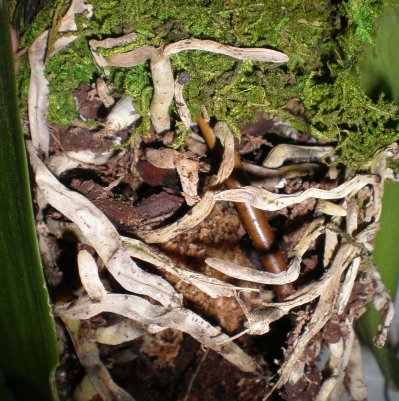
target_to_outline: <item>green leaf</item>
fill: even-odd
[[[373,259],[381,274],[382,279],[392,298],[395,296],[396,288],[399,275],[399,254],[397,245],[399,242],[399,210],[398,206],[399,192],[399,186],[397,183],[385,182],[385,191],[382,204],[382,214],[380,219],[381,229],[376,238]],[[358,325],[359,331],[364,341],[368,344],[374,355],[387,382],[387,385],[392,389],[399,389],[399,360],[395,354],[394,350],[387,344],[382,348],[378,348],[374,345],[373,340],[376,334],[379,321],[379,315],[373,306],[369,305],[367,312],[361,318]]]
[[[388,181],[385,184],[384,195],[382,205],[382,212],[380,220],[381,229],[376,238],[373,258],[374,262],[378,267],[385,285],[393,299],[395,297],[397,284],[399,276],[399,254],[398,250],[399,238],[399,210],[398,206],[399,192],[399,184]]]
[[[390,1],[384,8],[383,16],[377,23],[378,29],[375,41],[375,46],[371,47],[361,65],[362,81],[363,86],[370,96],[377,99],[383,92],[388,99],[399,101],[399,82],[397,78],[397,72],[399,68],[399,52],[395,50],[399,35],[399,1]],[[382,280],[389,291],[392,299],[395,295],[399,276],[399,254],[398,250],[399,236],[399,210],[398,206],[399,192],[399,184],[386,181],[382,207],[382,214],[380,219],[381,229],[376,238],[373,259],[381,275]],[[389,387],[393,389],[399,389],[399,361],[394,351],[388,344],[379,350],[373,343],[379,321],[379,316],[373,306],[369,306],[367,311],[358,324],[359,332],[374,354]]]
[[[0,281],[1,285],[0,296],[0,368],[3,378],[1,385],[1,390],[5,396],[11,392],[15,399],[22,401],[51,400],[49,381],[50,371],[58,361],[55,332],[37,244],[29,183],[28,168],[21,129],[17,104],[14,68],[9,31],[9,25],[6,0],[0,0],[0,52],[1,56],[0,69],[0,165],[1,172],[0,187]]]

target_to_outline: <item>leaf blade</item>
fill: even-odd
[[[3,372],[6,383],[19,400],[50,400],[49,374],[52,368],[58,361],[55,332],[37,244],[30,191],[28,169],[18,112],[13,61],[9,31],[7,4],[6,0],[0,0],[0,31],[2,35],[0,42],[0,53],[3,57],[0,68],[0,166],[2,173],[0,184],[0,280],[2,287],[0,294],[0,320],[1,330],[0,353],[0,368]]]

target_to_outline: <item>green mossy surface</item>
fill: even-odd
[[[72,118],[78,118],[79,114],[74,97],[74,92],[78,87],[80,83],[88,84],[93,82],[95,75],[99,73],[93,62],[87,40],[83,37],[78,39],[59,53],[50,59],[45,72],[49,81],[49,100],[48,121],[66,125],[70,125]]]
[[[91,38],[102,39],[135,31],[139,38],[131,47],[147,44],[161,46],[186,38],[210,39],[226,44],[243,47],[270,47],[285,53],[291,58],[286,65],[278,66],[268,63],[237,62],[230,58],[199,51],[184,52],[173,56],[172,61],[175,75],[186,70],[192,79],[184,88],[184,95],[194,120],[197,116],[203,103],[211,115],[226,122],[238,136],[240,126],[254,119],[257,111],[287,122],[299,129],[311,132],[322,141],[336,143],[341,153],[336,162],[356,167],[370,160],[377,150],[398,139],[397,131],[393,128],[397,111],[396,106],[380,98],[374,101],[366,96],[360,86],[357,74],[358,63],[373,37],[373,21],[382,11],[382,1],[368,0],[329,1],[325,0],[282,0],[278,2],[241,0],[220,1],[188,0],[112,0],[107,2],[95,0],[90,2],[95,9],[89,23],[83,15],[78,18],[79,31],[82,36],[73,56],[68,58],[68,51],[52,59],[47,70],[50,78],[50,121],[64,123],[77,115],[76,108],[71,100],[72,92],[80,82],[90,82],[96,71],[90,55],[83,43]],[[149,126],[149,106],[152,94],[151,78],[148,64],[131,68],[115,68],[108,71],[108,81],[114,84],[116,94],[133,96],[136,109],[143,115],[142,133]],[[56,68],[66,71],[72,61],[68,75],[74,76],[74,80],[63,80]],[[73,72],[79,65],[85,67],[87,71]]]
[[[45,1],[43,6],[34,19],[26,28],[21,36],[19,40],[19,48],[26,48],[31,45],[35,38],[48,28],[49,28],[52,22],[53,12],[54,14],[54,8],[58,1],[54,0],[49,1]]]

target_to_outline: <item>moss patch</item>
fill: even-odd
[[[338,161],[356,167],[369,160],[377,150],[398,139],[397,132],[392,128],[397,108],[382,98],[374,102],[363,93],[356,74],[358,62],[373,38],[373,21],[382,11],[382,1],[368,0],[329,1],[325,0],[283,0],[277,3],[254,0],[207,1],[201,0],[112,0],[108,2],[93,0],[94,13],[87,26],[83,26],[83,17],[79,18],[80,34],[87,39],[93,37],[100,39],[133,31],[138,32],[138,41],[133,46],[144,44],[159,46],[190,37],[213,40],[227,44],[245,47],[271,47],[286,53],[291,58],[288,63],[280,67],[265,63],[236,62],[230,58],[198,51],[185,52],[173,56],[172,61],[175,74],[186,70],[192,79],[185,87],[184,94],[194,119],[198,115],[201,105],[205,104],[210,114],[228,123],[233,131],[239,135],[239,127],[254,118],[256,110],[288,122],[301,130],[308,130],[324,141],[336,143],[341,152]],[[50,62],[48,70],[51,81],[51,120],[66,123],[73,110],[70,92],[81,82],[90,82],[95,72],[87,46],[82,37],[72,50],[73,55],[68,58],[68,51]],[[149,123],[149,106],[152,93],[151,80],[148,64],[132,68],[111,69],[110,81],[116,86],[116,93],[133,96],[136,108],[143,116],[141,131],[145,132]],[[57,68],[74,79],[67,83],[58,72]],[[74,72],[65,65],[72,61],[70,68],[79,70]],[[81,66],[88,67],[82,72]]]
[[[74,90],[77,89],[80,83],[88,84],[93,81],[96,74],[98,73],[91,57],[91,53],[86,39],[82,37],[78,39],[62,51],[52,58],[50,60],[46,69],[46,73],[50,84],[48,121],[64,125],[69,125],[72,119],[79,117],[79,115],[74,98]]]

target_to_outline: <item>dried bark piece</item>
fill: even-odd
[[[139,229],[156,226],[176,212],[183,203],[183,199],[175,194],[164,191],[157,194],[153,194],[142,200],[139,205],[135,205],[130,201],[122,201],[116,200],[111,192],[92,181],[81,181],[77,179],[73,179],[70,184],[71,188],[87,197],[97,207],[116,225],[118,229],[134,234]]]
[[[214,205],[214,190],[208,190],[199,202],[183,217],[170,225],[148,232],[139,232],[138,235],[148,243],[163,243],[190,229],[195,227],[209,215]]]
[[[112,193],[93,181],[81,181],[78,179],[73,179],[70,184],[70,188],[78,192],[83,195],[88,199],[114,224],[119,228],[128,232],[133,232],[143,223],[144,217],[133,208],[132,202],[124,202],[113,199]]]
[[[171,216],[179,209],[183,202],[183,199],[172,192],[163,191],[159,193],[151,195],[140,202],[140,204],[135,206],[134,210],[140,217],[147,226],[157,226],[163,221]]]
[[[181,154],[177,151],[173,149],[168,148],[164,148],[158,149],[149,148],[145,150],[145,154],[146,160],[154,166],[158,168],[165,169],[175,169],[176,165],[176,160]]]
[[[74,91],[74,95],[77,106],[79,110],[80,116],[85,121],[89,119],[94,120],[100,117],[99,114],[100,111],[103,106],[103,102],[97,97],[92,94],[93,90],[91,86],[84,84],[80,84],[78,88]]]
[[[137,164],[137,169],[139,173],[142,180],[147,184],[154,187],[160,186],[171,187],[173,188],[178,187],[179,183],[178,177],[175,168],[161,168],[156,166],[150,162],[144,160],[140,160]]]
[[[73,161],[87,164],[102,165],[108,162],[116,153],[112,148],[115,145],[126,139],[127,132],[123,131],[112,137],[105,134],[105,131],[93,132],[86,128],[80,127],[75,127],[71,128],[67,127],[51,127],[52,135],[50,146],[52,150],[60,148],[64,155]],[[58,167],[58,170],[66,170]]]
[[[198,173],[199,169],[199,161],[187,158],[183,155],[180,155],[175,162],[177,172],[179,175],[183,191],[182,193],[188,205],[191,206],[195,205],[200,199],[197,193],[197,187],[199,179]]]
[[[101,101],[107,109],[111,107],[115,104],[115,100],[113,98],[110,94],[110,91],[106,83],[103,79],[99,78],[96,81],[95,86],[97,93],[98,96]]]

